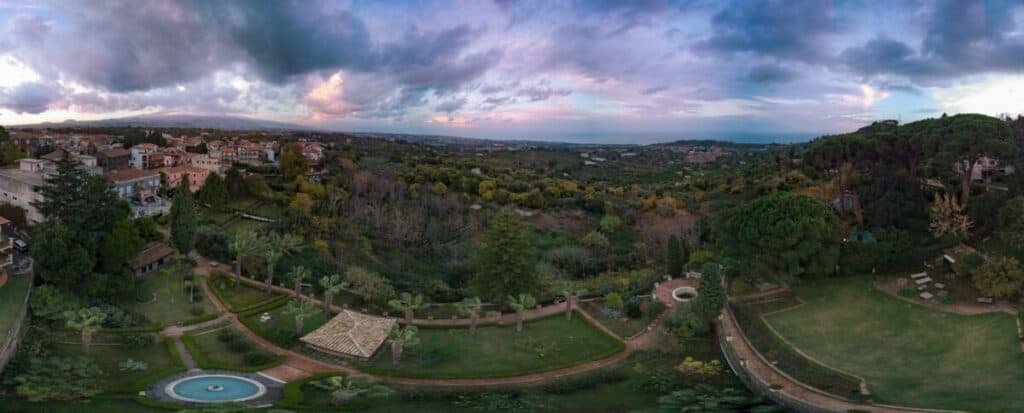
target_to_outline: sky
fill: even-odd
[[[374,1],[148,0],[44,1],[0,0],[0,124],[9,125],[159,114],[246,116],[332,130],[452,135],[485,138],[562,140],[581,142],[645,143],[690,138],[802,140],[822,134],[849,131],[879,119],[915,120],[950,113],[1018,114],[1024,112],[1024,0],[884,1],[840,0],[730,1],[589,0],[495,1]]]

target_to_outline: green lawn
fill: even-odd
[[[22,307],[27,292],[31,282],[31,278],[27,275],[12,275],[0,290],[0,344],[4,341],[5,337],[19,313]]]
[[[125,389],[145,386],[149,380],[162,378],[177,366],[177,360],[172,357],[165,342],[161,340],[151,345],[140,348],[131,346],[119,345],[93,345],[88,356],[96,360],[103,372],[100,382],[101,386],[104,390]],[[148,368],[143,371],[120,371],[119,364],[129,358],[148,363]],[[74,355],[83,355],[80,344],[56,344],[55,349],[59,354]],[[77,341],[77,336],[69,337]]]
[[[1024,385],[1024,357],[1017,339],[1014,317],[1002,313],[972,316],[963,316],[939,312],[891,297],[874,289],[867,277],[837,280],[805,282],[795,292],[808,303],[801,306],[767,315],[766,319],[783,336],[798,348],[828,365],[864,377],[876,401],[918,407],[980,411],[1024,411],[1024,399],[1018,390]]]
[[[125,306],[146,316],[151,322],[166,326],[195,319],[200,316],[214,314],[216,309],[203,294],[201,286],[195,288],[193,297],[194,303],[190,303],[189,289],[184,287],[183,280],[184,275],[191,273],[191,268],[180,266],[167,266],[161,270],[140,277],[139,296],[133,301],[124,304]],[[193,313],[193,308],[197,308],[202,313]]]
[[[284,348],[296,348],[301,345],[298,338],[314,330],[326,322],[322,312],[318,311],[314,314],[305,318],[301,334],[296,334],[294,317],[284,314],[286,304],[269,311],[271,319],[265,323],[260,321],[262,313],[253,314],[242,318],[243,323],[257,334]]]
[[[389,348],[382,348],[374,359],[361,367],[376,374],[415,377],[438,377],[459,378],[512,376],[558,369],[609,356],[623,349],[623,343],[609,336],[578,316],[569,321],[560,315],[526,323],[523,333],[516,333],[513,326],[485,326],[478,329],[477,338],[469,337],[468,328],[420,328],[421,345],[404,355],[401,364],[392,364]]]
[[[239,217],[230,223],[226,228],[227,231],[236,235],[244,231],[256,231],[263,227],[266,223]]]
[[[230,310],[234,311],[238,311],[246,308],[250,308],[258,304],[272,300],[282,296],[281,292],[269,294],[263,289],[244,283],[237,285],[231,285],[226,282],[211,280],[210,285],[216,292]],[[222,275],[224,280],[228,279],[226,275]]]
[[[239,341],[246,343],[243,347],[233,349],[218,337],[221,332],[234,330],[229,324],[220,324],[220,325],[189,334],[188,339],[192,344],[186,343],[195,360],[204,368],[214,368],[232,370],[251,370],[255,367],[265,366],[271,363],[278,363],[284,359],[278,361],[276,356],[262,350],[255,344],[245,339],[242,334],[236,333]],[[255,364],[247,360],[247,354],[260,354],[264,360]]]

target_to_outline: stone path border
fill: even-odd
[[[410,386],[451,387],[486,387],[536,383],[590,371],[616,363],[626,358],[634,352],[654,346],[656,337],[651,327],[662,320],[667,311],[657,318],[641,333],[625,341],[625,350],[606,358],[556,370],[519,376],[496,378],[468,379],[423,379],[370,375],[348,366],[339,365],[315,359],[301,353],[279,347],[248,329],[238,318],[236,314],[231,313],[212,291],[208,283],[204,282],[202,286],[205,294],[215,306],[222,319],[229,321],[235,328],[250,340],[272,354],[286,357],[286,361],[281,365],[259,372],[263,375],[286,382],[302,379],[317,373],[336,372],[359,376],[369,376],[380,382]],[[619,337],[583,310],[576,308],[576,314],[585,318],[598,328],[614,337]],[[208,275],[210,271],[207,258],[196,255],[197,265],[194,270],[199,274]],[[545,315],[564,312],[564,304],[550,305]],[[292,290],[281,287],[274,286],[275,290],[293,294]],[[502,322],[514,322],[515,314],[510,314],[508,318],[503,317]],[[263,284],[257,281],[242,277],[248,283]],[[460,326],[465,324],[433,324],[448,326]],[[420,320],[425,321],[449,322],[454,320]],[[224,272],[232,276],[231,271],[225,268]],[[543,309],[530,312],[535,313],[545,311]],[[526,319],[538,318],[535,314]],[[320,301],[312,298],[316,302]]]

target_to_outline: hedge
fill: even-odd
[[[326,372],[315,374],[307,378],[301,380],[288,383],[283,387],[283,397],[274,403],[274,407],[297,410],[309,410],[322,411],[326,410],[335,411],[346,411],[363,410],[370,407],[369,401],[361,401],[351,402],[344,405],[304,405],[305,397],[303,388],[307,383],[329,377],[346,375],[344,373],[336,372]]]
[[[267,363],[253,366],[244,366],[232,365],[215,361],[211,361],[199,350],[194,341],[194,336],[188,335],[183,335],[181,339],[187,350],[192,356],[194,361],[202,368],[209,369],[228,370],[242,372],[256,372],[268,369],[283,364],[288,357],[281,355]]]

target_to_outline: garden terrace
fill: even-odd
[[[559,314],[525,323],[523,332],[517,333],[513,325],[495,325],[479,326],[475,337],[470,337],[468,327],[450,328],[420,327],[418,335],[421,341],[419,345],[406,351],[399,364],[393,364],[390,355],[383,352],[358,367],[365,371],[376,375],[422,378],[489,378],[517,376],[559,369],[605,358],[624,350],[624,344],[578,316],[569,321]]]
[[[396,321],[392,319],[364,314],[347,310],[342,310],[333,318],[315,330],[300,338],[300,340],[313,348],[330,354],[366,360],[373,356],[387,337],[392,328],[396,325]]]
[[[285,357],[272,354],[265,351],[238,332],[229,324],[219,324],[209,328],[192,332],[182,337],[183,343],[199,367],[206,369],[214,369],[238,371],[261,371],[279,365],[285,361]]]
[[[794,347],[825,364],[864,377],[875,402],[926,408],[984,411],[1024,411],[1024,400],[1017,391],[1024,383],[1024,365],[1014,317],[1003,312],[968,316],[936,311],[892,297],[873,288],[869,277],[807,282],[793,289],[806,304],[765,315],[768,324]]]

